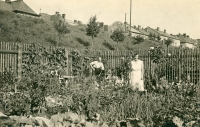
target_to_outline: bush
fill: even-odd
[[[144,37],[142,36],[136,35],[138,36],[134,37],[134,44],[138,44],[142,42],[144,42]]]

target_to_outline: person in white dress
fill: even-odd
[[[137,54],[134,55],[134,61],[133,59],[130,63],[130,70],[131,68],[129,75],[129,82],[131,89],[135,91],[135,90],[144,91],[145,91],[144,88],[144,83],[143,78],[144,70],[143,61],[139,60],[139,55]]]

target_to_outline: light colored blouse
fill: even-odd
[[[89,64],[95,68],[101,68],[101,70],[104,70],[104,66],[102,62],[96,61],[94,61]]]

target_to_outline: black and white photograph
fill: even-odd
[[[0,0],[0,127],[200,127],[200,0]]]

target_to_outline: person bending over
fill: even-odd
[[[94,74],[96,78],[98,76],[102,76],[102,75],[104,71],[104,65],[103,65],[101,57],[100,58],[99,56],[98,61],[94,61],[90,63],[90,65],[93,71],[92,72],[93,76]]]

